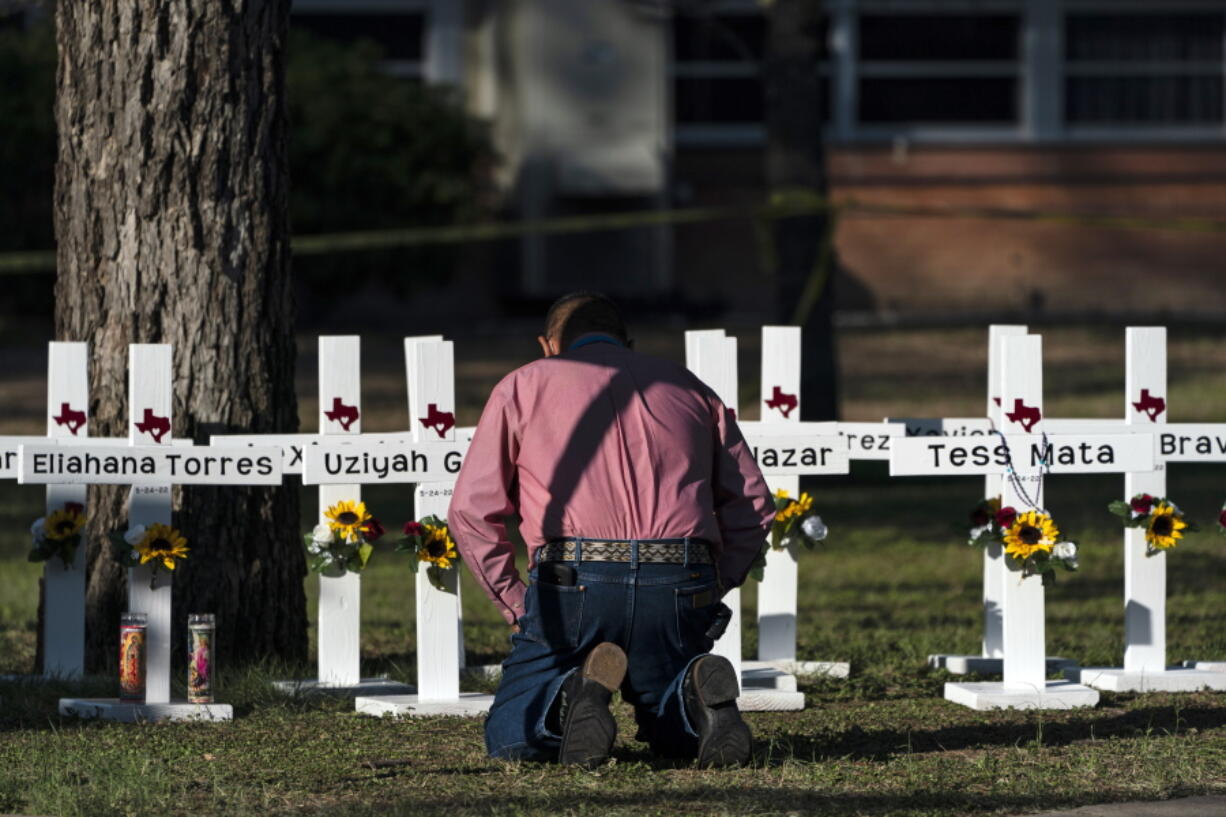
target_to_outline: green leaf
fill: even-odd
[[[1109,504],[1108,508],[1111,513],[1122,518],[1127,523],[1131,521],[1131,507],[1128,502],[1120,500],[1115,500]]]
[[[356,548],[356,557],[361,569],[364,569],[372,554],[374,549],[371,544],[364,542]]]
[[[29,562],[34,562],[34,563],[43,561],[46,559],[38,548],[32,548],[28,554],[27,558]]]

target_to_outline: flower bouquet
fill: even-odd
[[[46,517],[37,519],[31,527],[32,546],[28,556],[29,562],[44,562],[58,556],[66,570],[71,568],[81,537],[81,532],[85,522],[84,506],[78,503],[68,502],[60,509],[53,512]]]
[[[803,491],[797,499],[790,498],[787,491],[778,490],[774,498],[776,514],[771,526],[769,544],[764,543],[763,548],[752,564],[749,575],[760,582],[764,575],[767,547],[778,552],[796,544],[803,544],[809,551],[828,537],[828,529],[822,519],[813,509],[813,498]]]
[[[185,537],[176,529],[169,525],[155,523],[149,526],[137,525],[122,533],[117,531],[111,534],[112,547],[116,560],[125,567],[132,568],[152,562],[150,589],[154,589],[159,571],[163,567],[169,571],[175,570],[177,563],[186,559],[189,549]]]
[[[1021,571],[1023,576],[1041,575],[1044,585],[1053,583],[1056,577],[1054,569],[1058,566],[1070,571],[1078,570],[1078,551],[1076,543],[1061,540],[1059,531],[1050,514],[1038,509],[1019,513],[1011,507],[1005,507],[997,513],[996,518],[1002,529],[1002,541],[1010,569]]]
[[[446,582],[444,571],[455,569],[460,559],[455,543],[450,534],[446,521],[431,514],[419,521],[407,521],[403,527],[403,537],[397,541],[396,551],[412,553],[414,557],[413,565],[415,570],[426,564],[426,575],[432,586],[444,592],[453,592]]]
[[[1183,513],[1176,504],[1164,497],[1156,497],[1143,493],[1136,495],[1126,502],[1121,500],[1114,501],[1109,506],[1110,511],[1121,518],[1125,527],[1144,528],[1147,546],[1146,555],[1150,556],[1176,546],[1186,531],[1196,531],[1195,526],[1185,520]]]
[[[315,572],[341,576],[346,572],[360,573],[368,562],[373,550],[373,543],[386,533],[380,522],[369,514],[364,503],[347,500],[342,500],[328,508],[324,515],[326,520],[317,525],[312,532],[303,537],[310,560],[309,568]]]

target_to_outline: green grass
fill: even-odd
[[[312,673],[309,666],[226,667],[222,652],[218,694],[237,710],[233,723],[133,726],[79,722],[56,715],[55,699],[65,694],[114,694],[112,678],[78,683],[0,683],[0,811],[48,815],[276,814],[331,815],[708,814],[969,815],[1022,813],[1108,801],[1226,792],[1226,694],[1108,695],[1095,710],[975,713],[940,698],[948,674],[925,667],[931,652],[978,652],[980,633],[980,554],[964,545],[966,513],[981,493],[981,479],[889,479],[880,464],[857,464],[851,477],[819,479],[810,487],[832,532],[828,546],[801,558],[800,658],[851,661],[850,680],[811,679],[802,685],[808,706],[803,713],[747,715],[759,742],[751,768],[709,772],[655,761],[635,742],[628,708],[617,704],[622,735],[612,763],[593,773],[487,760],[479,722],[456,719],[397,721],[359,717],[345,701],[280,697],[267,681]],[[1050,479],[1048,504],[1064,531],[1082,545],[1082,571],[1063,575],[1047,595],[1048,651],[1094,665],[1118,665],[1122,655],[1122,534],[1105,507],[1123,488],[1118,475]],[[932,414],[967,415],[983,409],[982,330],[851,335],[842,339],[845,413],[852,418]],[[1169,556],[1168,657],[1226,659],[1226,542],[1208,529],[1190,537]],[[1119,415],[1123,372],[1121,332],[1065,329],[1045,334],[1049,415]],[[28,672],[32,665],[39,568],[24,561],[25,529],[41,509],[41,491],[7,485],[0,488],[0,672]],[[380,549],[363,580],[363,670],[412,681],[416,668],[411,574],[402,556]],[[1220,338],[1172,331],[1170,361],[1172,420],[1219,420],[1226,416],[1226,347]],[[1221,466],[1175,465],[1170,470],[1170,494],[1207,529],[1225,495]],[[506,627],[467,577],[463,586],[469,663],[495,663],[506,649]],[[408,515],[407,490],[369,487],[364,495],[385,519]],[[745,654],[755,652],[755,586],[745,592]],[[372,381],[401,389],[398,378]],[[390,415],[372,430],[395,427]]]
[[[805,658],[851,660],[851,680],[810,679],[803,714],[748,714],[759,743],[750,769],[708,772],[654,760],[634,741],[628,707],[617,705],[622,734],[613,763],[593,773],[487,760],[479,722],[453,719],[394,722],[357,716],[345,702],[284,697],[269,690],[269,679],[310,672],[308,667],[267,666],[225,671],[219,681],[221,697],[237,709],[234,723],[131,726],[78,722],[55,715],[55,700],[64,693],[109,694],[111,679],[93,679],[81,685],[0,683],[0,811],[63,815],[222,814],[305,814],[360,815],[783,813],[944,815],[1006,814],[1114,800],[1226,791],[1226,694],[1106,695],[1098,708],[1066,713],[975,713],[940,699],[945,673],[924,666],[928,652],[978,650],[980,559],[961,542],[961,519],[976,495],[979,480],[889,480],[880,467],[858,467],[853,480],[825,480],[815,486],[833,534],[824,550],[803,557],[800,653]],[[1121,481],[1107,476],[1051,480],[1051,505],[1062,525],[1083,544],[1082,572],[1063,575],[1048,595],[1048,651],[1095,664],[1118,664],[1121,654],[1121,536],[1104,509]],[[1170,554],[1169,658],[1226,657],[1226,631],[1219,625],[1226,600],[1226,548],[1216,534],[1201,531]],[[379,552],[363,582],[364,658],[368,671],[413,678],[414,627],[407,566],[391,552]],[[37,572],[12,557],[0,562],[6,670],[28,669],[34,610],[29,591]],[[464,585],[470,663],[496,660],[505,645],[505,629],[472,585]],[[1192,515],[1205,519],[1220,502],[1212,467],[1172,468],[1171,491]],[[754,651],[754,586],[746,595],[746,650]],[[392,506],[399,495],[371,491],[370,499]],[[3,508],[5,518],[29,511],[16,503]]]

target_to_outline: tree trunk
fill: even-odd
[[[828,106],[819,76],[822,0],[774,0],[768,6],[768,29],[764,67],[766,107],[766,178],[774,202],[802,204],[826,200],[828,189],[822,134],[823,112]],[[796,324],[803,327],[801,400],[806,420],[833,420],[838,418],[838,371],[833,326],[835,261],[833,246],[833,219],[825,213],[778,218],[773,226],[776,291],[776,320],[784,324]]]
[[[127,437],[126,372],[129,342],[171,343],[174,347],[174,435],[206,443],[208,434],[296,431],[294,315],[289,265],[287,128],[284,66],[290,0],[215,0],[74,0],[57,4],[58,67],[56,109],[59,143],[55,198],[57,250],[56,337],[90,342],[92,434]],[[187,612],[215,612],[224,659],[231,662],[275,656],[297,661],[306,657],[305,563],[300,540],[297,491],[284,488],[207,487],[178,490],[175,522],[189,540],[191,555],[174,573],[175,654],[180,654]],[[92,490],[88,533],[87,666],[94,672],[113,668],[118,617],[125,606],[126,578],[109,554],[107,532],[126,528],[127,487]]]

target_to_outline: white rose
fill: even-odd
[[[1072,542],[1058,542],[1053,549],[1053,557],[1060,560],[1075,560],[1077,557],[1077,545]]]
[[[985,535],[991,533],[993,526],[992,522],[982,526],[976,527],[971,529],[968,542],[970,544],[975,544],[980,537]]]
[[[146,531],[145,525],[136,525],[128,530],[124,536],[125,543],[135,546],[144,538]]]
[[[333,540],[333,536],[331,528],[326,523],[321,523],[316,525],[312,532],[312,537],[313,543],[321,548],[325,548],[331,544]]]
[[[39,518],[31,525],[30,532],[33,539],[36,544],[43,542],[45,538],[45,518]]]
[[[805,537],[814,542],[818,542],[824,540],[828,535],[828,529],[819,515],[812,515],[803,520],[801,526],[801,530]]]
[[[135,563],[140,561],[141,555],[138,551],[132,550],[129,555],[129,559]]]

